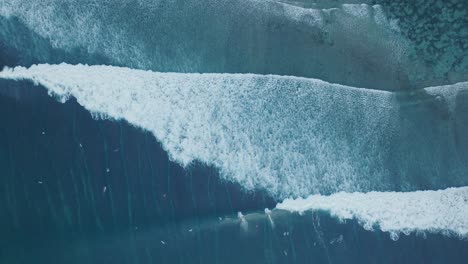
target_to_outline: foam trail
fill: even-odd
[[[458,236],[464,238],[468,238],[468,187],[461,187],[435,191],[394,192],[345,193],[341,192],[329,196],[313,195],[305,199],[287,199],[275,206],[278,209],[302,213],[306,211],[327,211],[333,216],[343,220],[350,219],[355,219],[367,229],[377,227],[385,232],[390,232],[392,239],[397,239],[400,232],[407,234],[411,232],[426,232],[439,233]]]
[[[185,166],[197,161],[219,168],[222,178],[239,183],[247,190],[262,188],[277,198],[304,196],[315,193],[331,193],[339,191],[410,190],[468,185],[466,137],[461,136],[467,134],[465,106],[468,83],[461,83],[451,86],[430,88],[414,93],[397,93],[348,87],[319,80],[284,76],[244,74],[199,74],[161,73],[117,67],[60,64],[62,65],[38,65],[26,68],[5,69],[0,75],[3,79],[30,80],[45,87],[64,102],[72,96],[96,117],[123,120],[151,132],[167,151],[172,159]]]

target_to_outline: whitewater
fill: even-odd
[[[197,161],[218,168],[223,179],[239,183],[246,190],[262,189],[278,199],[307,196],[311,194],[328,194],[340,191],[412,191],[422,189],[435,189],[467,185],[466,170],[466,138],[461,136],[466,129],[460,121],[467,117],[463,106],[468,83],[428,88],[413,93],[396,93],[376,90],[355,88],[312,79],[285,76],[244,74],[203,74],[163,73],[108,66],[67,65],[43,65],[3,69],[0,76],[4,79],[29,80],[46,87],[51,94],[63,102],[73,97],[95,117],[122,120],[153,133],[173,160],[186,167]]]
[[[408,235],[413,232],[424,235],[424,232],[435,233],[458,237],[464,239],[468,237],[468,187],[460,187],[434,191],[396,192],[345,193],[341,192],[329,196],[313,195],[305,199],[287,199],[277,205],[277,209],[301,213],[308,211],[324,211],[343,221],[353,219],[357,220],[367,230],[379,229],[385,232],[389,232],[392,239],[396,241],[401,233]]]

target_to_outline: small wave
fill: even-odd
[[[223,179],[240,183],[247,190],[264,189],[277,198],[304,196],[315,193],[331,193],[339,191],[412,190],[467,185],[465,156],[467,158],[466,139],[458,136],[467,132],[463,121],[467,114],[458,105],[464,102],[464,98],[452,93],[468,90],[468,83],[428,89],[415,93],[397,93],[357,88],[329,83],[315,79],[270,75],[240,74],[201,74],[161,73],[117,67],[60,64],[56,65],[38,65],[27,68],[6,69],[0,74],[1,78],[30,80],[45,87],[63,102],[72,96],[96,117],[123,120],[151,132],[167,151],[172,159],[187,167],[195,160],[219,168]],[[438,92],[433,96],[425,90]]]
[[[355,219],[368,230],[377,227],[385,232],[390,232],[392,239],[397,240],[399,233],[423,232],[440,233],[446,235],[453,235],[463,238],[468,237],[468,187],[461,187],[435,191],[394,192],[345,193],[341,192],[329,196],[313,195],[305,199],[287,199],[275,206],[278,209],[302,213],[306,211],[327,211],[333,216],[343,220],[350,219]]]

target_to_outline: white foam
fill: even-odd
[[[36,65],[28,69],[19,67],[2,71],[0,77],[10,79],[26,79],[42,85],[63,102],[72,96],[96,117],[125,120],[134,125],[152,132],[173,160],[186,167],[195,160],[219,168],[222,178],[239,183],[246,189],[262,188],[277,198],[304,196],[314,193],[327,193],[342,191],[392,190],[397,182],[398,186],[411,190],[418,189],[420,184],[427,186],[435,186],[467,183],[466,175],[458,173],[463,169],[456,156],[464,154],[453,149],[456,144],[447,144],[446,140],[453,140],[444,133],[434,134],[439,127],[418,131],[418,138],[430,137],[431,143],[423,148],[412,138],[404,134],[399,138],[400,130],[407,131],[405,113],[422,114],[409,124],[431,120],[437,126],[438,116],[426,115],[418,106],[418,99],[402,111],[398,106],[398,98],[394,93],[354,88],[312,79],[270,75],[236,74],[200,74],[160,73],[117,67],[60,64],[62,65]],[[418,170],[427,169],[427,179],[411,171],[414,166]],[[387,163],[396,156],[398,167],[394,168]],[[408,154],[421,157],[420,164],[416,158],[405,159]],[[468,83],[457,85],[467,90]],[[444,175],[437,174],[442,167]],[[451,171],[441,166],[450,166]],[[454,157],[448,160],[442,157]]]
[[[411,232],[427,232],[458,236],[464,238],[468,237],[468,187],[461,187],[435,191],[395,192],[345,193],[341,192],[329,196],[313,195],[305,199],[287,199],[275,206],[278,209],[302,213],[306,211],[325,211],[342,220],[355,219],[367,229],[377,227],[383,231],[390,232],[392,239],[397,239],[400,232],[407,234]]]

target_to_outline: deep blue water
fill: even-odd
[[[245,190],[239,183],[222,180],[217,169],[197,162],[185,168],[170,159],[154,135],[124,121],[94,119],[74,98],[62,104],[47,94],[47,90],[28,81],[0,81],[0,264],[25,263],[284,263],[468,263],[468,240],[433,233],[401,234],[396,242],[388,234],[377,229],[368,232],[355,220],[341,221],[324,212],[308,212],[303,215],[274,210],[273,226],[263,212],[265,208],[274,208],[279,201],[262,190]],[[442,10],[465,10],[466,2],[450,1],[419,9],[419,5],[411,4],[403,12],[404,0],[394,4],[384,1],[362,1],[383,4],[389,17],[400,19],[403,32],[415,48],[403,62],[409,62],[415,56],[424,62],[430,74],[420,80],[406,72],[413,69],[406,66],[387,76],[391,70],[382,65],[394,58],[383,52],[384,62],[367,57],[379,55],[378,49],[369,54],[358,44],[340,44],[339,33],[331,40],[327,34],[311,30],[307,20],[297,21],[284,18],[283,8],[274,9],[274,15],[225,11],[243,6],[238,0],[220,7],[209,0],[207,5],[175,1],[174,6],[161,0],[162,17],[155,13],[144,13],[145,5],[106,5],[105,18],[100,26],[128,30],[128,42],[143,50],[140,55],[148,61],[137,66],[130,50],[125,57],[117,58],[100,46],[94,49],[83,45],[61,46],[17,16],[0,16],[0,67],[29,66],[35,63],[72,63],[105,64],[164,71],[199,72],[250,72],[264,74],[281,74],[320,78],[327,81],[388,90],[407,90],[428,85],[452,84],[466,77],[468,65],[464,59],[468,49],[464,43],[468,26],[457,12],[448,12],[448,17],[453,16],[453,28],[444,16],[435,14],[433,22],[425,18]],[[434,113],[434,123],[444,119],[447,109],[433,109],[431,103],[413,116],[409,123],[428,113]],[[462,132],[468,130],[467,108],[461,101],[455,122]],[[440,164],[449,170],[454,158],[466,167],[468,163],[467,151],[460,151],[459,157],[446,157]],[[388,159],[389,169],[395,171],[395,186],[405,186],[398,176],[400,156]],[[430,149],[431,139],[416,137],[414,145],[424,142],[419,149]],[[331,46],[321,55],[307,41]],[[458,134],[457,149],[464,149],[468,141]],[[309,6],[313,0],[290,3],[296,6]],[[238,211],[246,215],[247,226],[237,216]],[[411,104],[411,97],[401,96],[402,102]],[[440,177],[436,183],[445,188],[447,184]],[[122,14],[130,15],[136,19],[121,19]],[[328,8],[339,5],[333,2],[324,5]],[[402,130],[399,136],[415,134]],[[411,167],[415,174],[425,170]],[[440,127],[428,121],[427,127]]]

